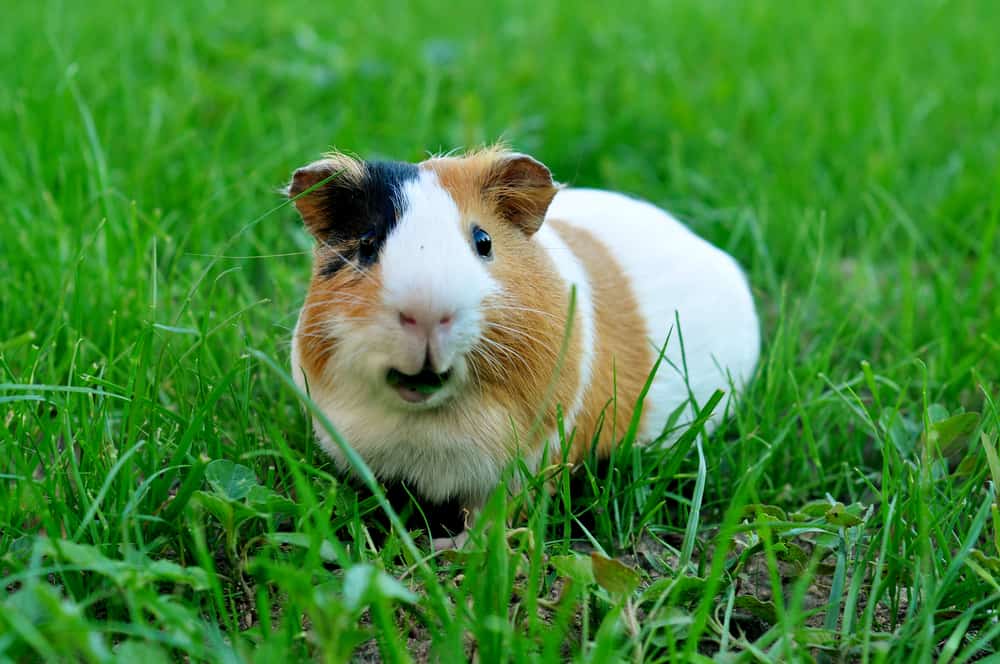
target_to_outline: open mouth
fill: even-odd
[[[451,370],[438,374],[426,366],[422,371],[417,374],[411,375],[403,373],[395,369],[390,369],[387,376],[387,383],[394,388],[404,400],[413,403],[420,403],[428,399],[445,385],[451,374]]]

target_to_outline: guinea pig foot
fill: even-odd
[[[432,547],[435,552],[450,550],[457,550],[462,548],[469,539],[469,531],[466,528],[454,536],[433,538],[431,541]]]

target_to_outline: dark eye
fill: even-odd
[[[492,241],[490,235],[480,227],[477,226],[473,228],[472,235],[473,242],[478,255],[484,258],[489,258],[492,254]]]
[[[370,264],[374,259],[377,252],[376,237],[374,231],[369,231],[360,237],[358,247],[358,259],[363,264]]]

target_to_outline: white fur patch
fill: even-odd
[[[698,404],[703,405],[717,388],[730,393],[729,373],[738,390],[751,375],[759,355],[759,329],[753,301],[744,273],[729,255],[702,239],[664,211],[648,203],[615,193],[582,189],[569,189],[558,192],[547,215],[591,232],[606,245],[622,267],[635,294],[647,329],[647,340],[658,352],[670,333],[665,359],[645,400],[642,436],[647,439],[658,437],[670,414],[689,398],[682,371],[683,364],[674,312],[679,315],[690,387]],[[720,404],[710,424],[718,424],[725,409]]]
[[[446,318],[451,320],[450,326],[429,333],[429,344],[436,371],[445,371],[477,342],[483,320],[481,303],[500,288],[472,249],[471,240],[462,225],[459,211],[453,199],[441,186],[435,173],[422,169],[418,178],[404,183],[401,193],[403,214],[385,242],[380,258],[383,282],[382,305],[388,313],[386,323],[389,327],[397,325],[395,317],[401,313],[434,322]],[[416,373],[421,369],[427,341],[405,334],[399,341],[394,367],[407,373]]]
[[[580,379],[574,399],[565,412],[564,423],[567,431],[571,430],[583,406],[584,398],[592,377],[595,352],[595,317],[592,291],[585,267],[556,231],[544,224],[533,237],[544,248],[554,263],[564,283],[560,286],[568,292],[572,285],[576,287],[576,311],[580,321],[581,350],[580,367]],[[549,438],[549,443],[559,445],[554,431]]]
[[[465,309],[476,309],[485,297],[497,290],[498,286],[471,248],[471,241],[462,227],[460,214],[455,202],[439,182],[433,170],[421,169],[419,178],[404,183],[401,194],[404,212],[397,225],[387,239],[380,258],[383,272],[384,302],[389,306],[400,308],[415,306],[443,312]]]

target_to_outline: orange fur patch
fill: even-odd
[[[627,431],[637,401],[654,362],[654,354],[646,341],[646,330],[635,296],[623,271],[609,250],[592,233],[557,220],[547,220],[548,224],[558,233],[585,267],[591,286],[595,319],[595,348],[591,381],[585,393],[583,406],[575,422],[576,431],[569,461],[575,463],[587,456],[595,436],[599,434],[596,451],[599,458],[608,456],[613,446]]]
[[[496,216],[507,221],[530,235],[540,227],[548,207],[558,190],[547,168],[529,156],[511,152],[499,145],[469,153],[459,158],[436,158],[424,162],[420,165],[436,172],[444,188],[453,194],[456,200],[476,200],[494,212]]]
[[[461,157],[447,157],[433,158],[421,163],[419,167],[435,172],[443,188],[451,194],[459,209],[464,213],[479,212],[490,209],[489,201],[484,199],[484,190],[488,176],[492,171],[497,160],[507,153],[501,148],[493,147],[469,153]]]
[[[341,319],[361,319],[370,316],[372,308],[376,306],[380,297],[381,267],[377,264],[361,273],[352,266],[346,266],[331,276],[321,275],[321,267],[338,252],[349,254],[354,250],[345,245],[339,248],[321,244],[314,250],[314,264],[312,278],[301,314],[297,333],[301,366],[312,379],[322,376],[327,362],[335,350],[337,342],[327,328],[332,312]]]

